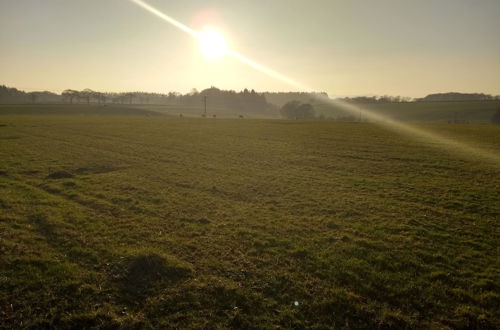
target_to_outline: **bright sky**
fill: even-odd
[[[275,0],[271,1],[229,0],[151,0],[147,3],[196,30],[211,24],[224,34],[230,47],[249,58],[319,91],[325,91],[334,96],[381,95],[423,96],[429,93],[453,91],[500,94],[500,0],[381,0],[373,1],[351,0]],[[201,89],[213,86],[225,89],[253,88],[259,91],[286,91],[295,89],[231,58],[209,61],[201,54],[196,40],[127,0],[0,0],[0,83],[26,90],[54,90],[93,88],[100,91],[128,91],[135,90],[157,92],[179,91],[186,92],[193,88]]]

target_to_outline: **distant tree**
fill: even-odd
[[[82,91],[75,91],[75,98],[77,103],[81,103],[81,100],[84,99],[84,96]]]
[[[96,99],[99,105],[100,104],[105,104],[106,102],[106,98],[107,98],[106,94],[99,92],[94,92],[93,95],[94,99]]]
[[[290,101],[283,105],[280,110],[280,114],[284,117],[290,119],[294,119],[296,110],[300,105],[301,104],[299,101],[295,100],[291,101]]]
[[[91,98],[93,98],[95,93],[93,90],[87,88],[87,89],[84,90],[80,92],[80,94],[81,98],[85,99],[88,105],[89,103],[90,105]]]
[[[281,108],[285,104],[290,101],[296,100],[300,101],[304,103],[309,103],[314,104],[318,102],[322,102],[326,99],[328,99],[328,94],[323,92],[319,93],[313,92],[314,93],[298,92],[265,92],[261,94],[266,98],[267,102],[275,105]]]
[[[298,101],[294,100],[287,103],[280,109],[280,112],[283,117],[290,119],[312,119],[315,117],[315,113],[314,108],[311,104],[307,103],[302,103]]]
[[[128,100],[128,103],[131,104],[132,104],[135,97],[135,93],[130,92],[128,93],[122,94],[122,102],[123,104],[125,100]]]
[[[493,116],[491,120],[493,124],[500,125],[500,107],[495,113]]]
[[[38,93],[36,92],[30,92],[29,94],[31,99],[31,103],[36,103],[38,97]]]
[[[73,100],[78,96],[78,92],[74,90],[68,89],[64,91],[63,90],[62,95],[65,100],[69,100],[69,103],[72,104],[73,104]]]

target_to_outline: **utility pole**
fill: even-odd
[[[207,97],[205,94],[204,99],[204,117],[206,117],[207,113]]]

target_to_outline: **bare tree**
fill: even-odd
[[[81,97],[86,100],[87,104],[90,104],[91,99],[94,95],[96,93],[92,90],[87,88],[88,89],[85,89],[81,92],[80,93]]]
[[[69,100],[70,104],[73,104],[73,100],[77,97],[79,92],[75,90],[68,89],[64,91],[63,91],[61,95],[62,95],[64,99]]]
[[[36,103],[38,97],[38,93],[36,92],[30,92],[29,95],[31,99],[32,104],[33,103]]]

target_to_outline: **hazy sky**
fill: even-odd
[[[219,28],[228,40],[230,47],[252,59],[318,90],[339,96],[386,94],[409,96],[422,96],[429,93],[450,91],[500,93],[500,0],[267,0],[212,0],[149,0],[150,4],[196,30],[208,24]],[[213,85],[223,89],[292,90],[294,89],[228,57],[213,63],[201,56],[196,40],[126,0],[0,0],[0,83],[26,90],[44,89],[58,91],[68,88],[79,89],[90,88],[102,91],[126,91],[135,90],[159,92],[177,91],[185,92],[193,88],[202,89]]]

